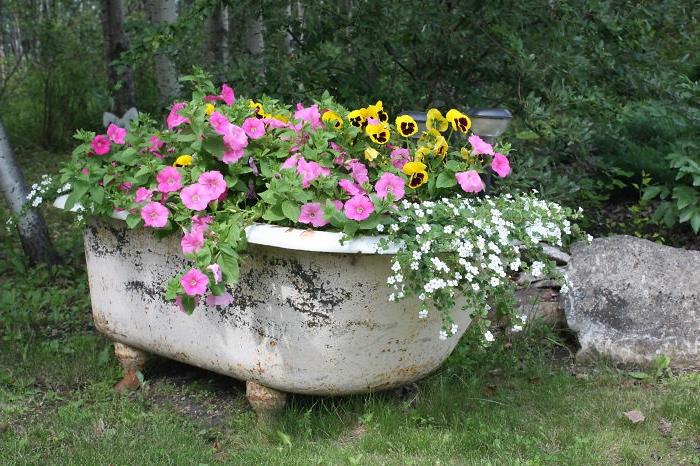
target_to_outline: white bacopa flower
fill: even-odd
[[[443,330],[440,330],[439,337],[440,340],[446,340],[448,336],[447,332]]]
[[[523,325],[527,322],[528,318],[529,317],[525,314],[523,314],[519,316],[519,318]]]
[[[398,232],[399,230],[399,226],[396,224],[391,224],[390,227],[389,227],[392,232]]]
[[[378,224],[376,228],[378,232],[383,232],[385,227],[384,226],[383,224]]]
[[[395,301],[396,298],[394,293],[391,293],[388,298],[388,301],[392,302]]]
[[[515,333],[522,331],[523,327],[519,325],[514,325],[511,330]]]
[[[480,288],[479,284],[477,283],[473,283],[472,286],[472,288],[474,292],[478,292]]]
[[[409,220],[410,219],[406,216],[403,216],[399,217],[399,222],[402,223],[407,223]]]
[[[532,276],[536,278],[542,276],[542,274],[545,264],[539,261],[535,261],[534,263],[533,261],[531,268],[531,272]]]
[[[418,297],[419,300],[424,301],[426,299],[426,295],[423,293],[421,293]]]
[[[395,262],[392,262],[391,270],[394,272],[397,272],[401,270],[401,266],[399,262],[397,261],[393,261]]]
[[[484,333],[484,337],[485,341],[489,342],[489,343],[494,341],[495,339],[494,335],[488,330]]]
[[[491,277],[490,280],[490,284],[492,287],[496,287],[500,285],[500,281],[498,277]]]
[[[421,309],[418,314],[418,318],[421,319],[426,319],[428,316],[428,310],[426,309]]]
[[[453,232],[453,227],[450,225],[444,227],[444,233],[447,234],[452,234]]]
[[[453,323],[450,330],[451,334],[454,335],[457,333],[458,329],[458,325]]]
[[[569,287],[566,283],[561,286],[560,291],[561,294],[566,294],[570,291]]]
[[[586,238],[589,244],[590,243],[593,241],[593,236],[589,234],[587,234]]]

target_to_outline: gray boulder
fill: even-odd
[[[570,291],[563,295],[566,320],[570,328],[577,333],[581,348],[576,358],[585,361],[600,355],[623,365],[648,365],[662,354],[671,357],[671,366],[677,368],[700,368],[700,252],[674,248],[627,236],[594,239],[590,245],[581,243],[574,245],[566,272]]]

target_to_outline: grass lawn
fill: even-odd
[[[554,332],[536,323],[509,341],[500,341],[487,351],[471,351],[463,345],[440,371],[413,386],[390,392],[339,398],[291,396],[288,407],[275,424],[259,425],[246,402],[242,382],[159,358],[152,358],[145,371],[146,385],[134,394],[118,395],[111,388],[122,374],[108,342],[92,328],[80,233],[67,216],[45,209],[53,237],[67,264],[59,269],[27,268],[13,231],[0,230],[0,444],[0,464],[239,464],[248,465],[371,464],[700,464],[700,374],[679,374],[661,379],[639,380],[603,364],[585,369],[573,366],[569,351]],[[47,168],[48,154],[22,158],[24,168],[33,181]],[[643,422],[634,425],[622,413],[637,409],[647,417]],[[0,205],[0,219],[4,221],[8,212]]]

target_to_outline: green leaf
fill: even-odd
[[[438,188],[449,188],[455,186],[457,183],[454,173],[444,171],[437,177],[436,186]]]
[[[267,221],[272,222],[276,222],[285,219],[285,215],[281,212],[281,206],[276,205],[267,209],[263,215],[262,218]]]
[[[223,276],[225,281],[229,283],[234,283],[238,282],[240,276],[239,261],[239,257],[236,255],[235,257],[227,254],[220,254],[217,262],[221,268]]]
[[[182,304],[184,309],[187,314],[192,314],[196,306],[195,298],[191,296],[185,295],[179,295],[181,296]]]
[[[142,220],[140,216],[139,215],[129,214],[126,219],[127,226],[131,229],[135,228],[140,224]]]
[[[223,138],[219,136],[213,136],[207,138],[203,141],[202,148],[211,154],[216,157],[222,157],[224,152],[224,145]]]
[[[535,132],[530,130],[525,130],[527,131],[521,131],[516,133],[515,137],[518,139],[523,140],[536,140],[540,138],[540,136],[536,133]]]
[[[640,380],[644,380],[649,378],[649,374],[648,374],[644,372],[634,371],[636,372],[628,372],[627,375],[632,378]]]
[[[697,234],[700,229],[700,211],[696,211],[694,214],[690,219],[690,224],[694,232]]]
[[[653,199],[661,193],[662,187],[658,186],[650,186],[644,190],[644,193],[641,200],[646,201]]]
[[[89,191],[90,191],[91,200],[96,204],[102,204],[103,200],[104,200],[105,192],[103,187],[98,185],[95,185],[91,186]]]
[[[300,206],[292,201],[286,200],[282,204],[282,211],[285,217],[292,221],[296,223],[298,221],[300,213]]]
[[[90,185],[86,183],[75,181],[73,184],[73,189],[66,201],[64,208],[66,210],[70,210],[77,203],[81,200],[88,191],[90,187]]]

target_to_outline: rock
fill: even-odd
[[[590,245],[579,243],[572,248],[571,259],[566,270],[570,291],[563,295],[566,320],[570,328],[577,333],[581,348],[576,358],[582,362],[600,355],[622,365],[650,365],[660,354],[671,357],[671,368],[700,368],[700,252],[678,249],[627,236],[594,239]]]
[[[518,289],[514,295],[518,303],[519,314],[527,315],[529,321],[540,319],[545,323],[555,327],[563,327],[565,320],[563,308],[560,302],[557,284],[556,289],[550,288],[539,288],[534,283],[532,287]]]

